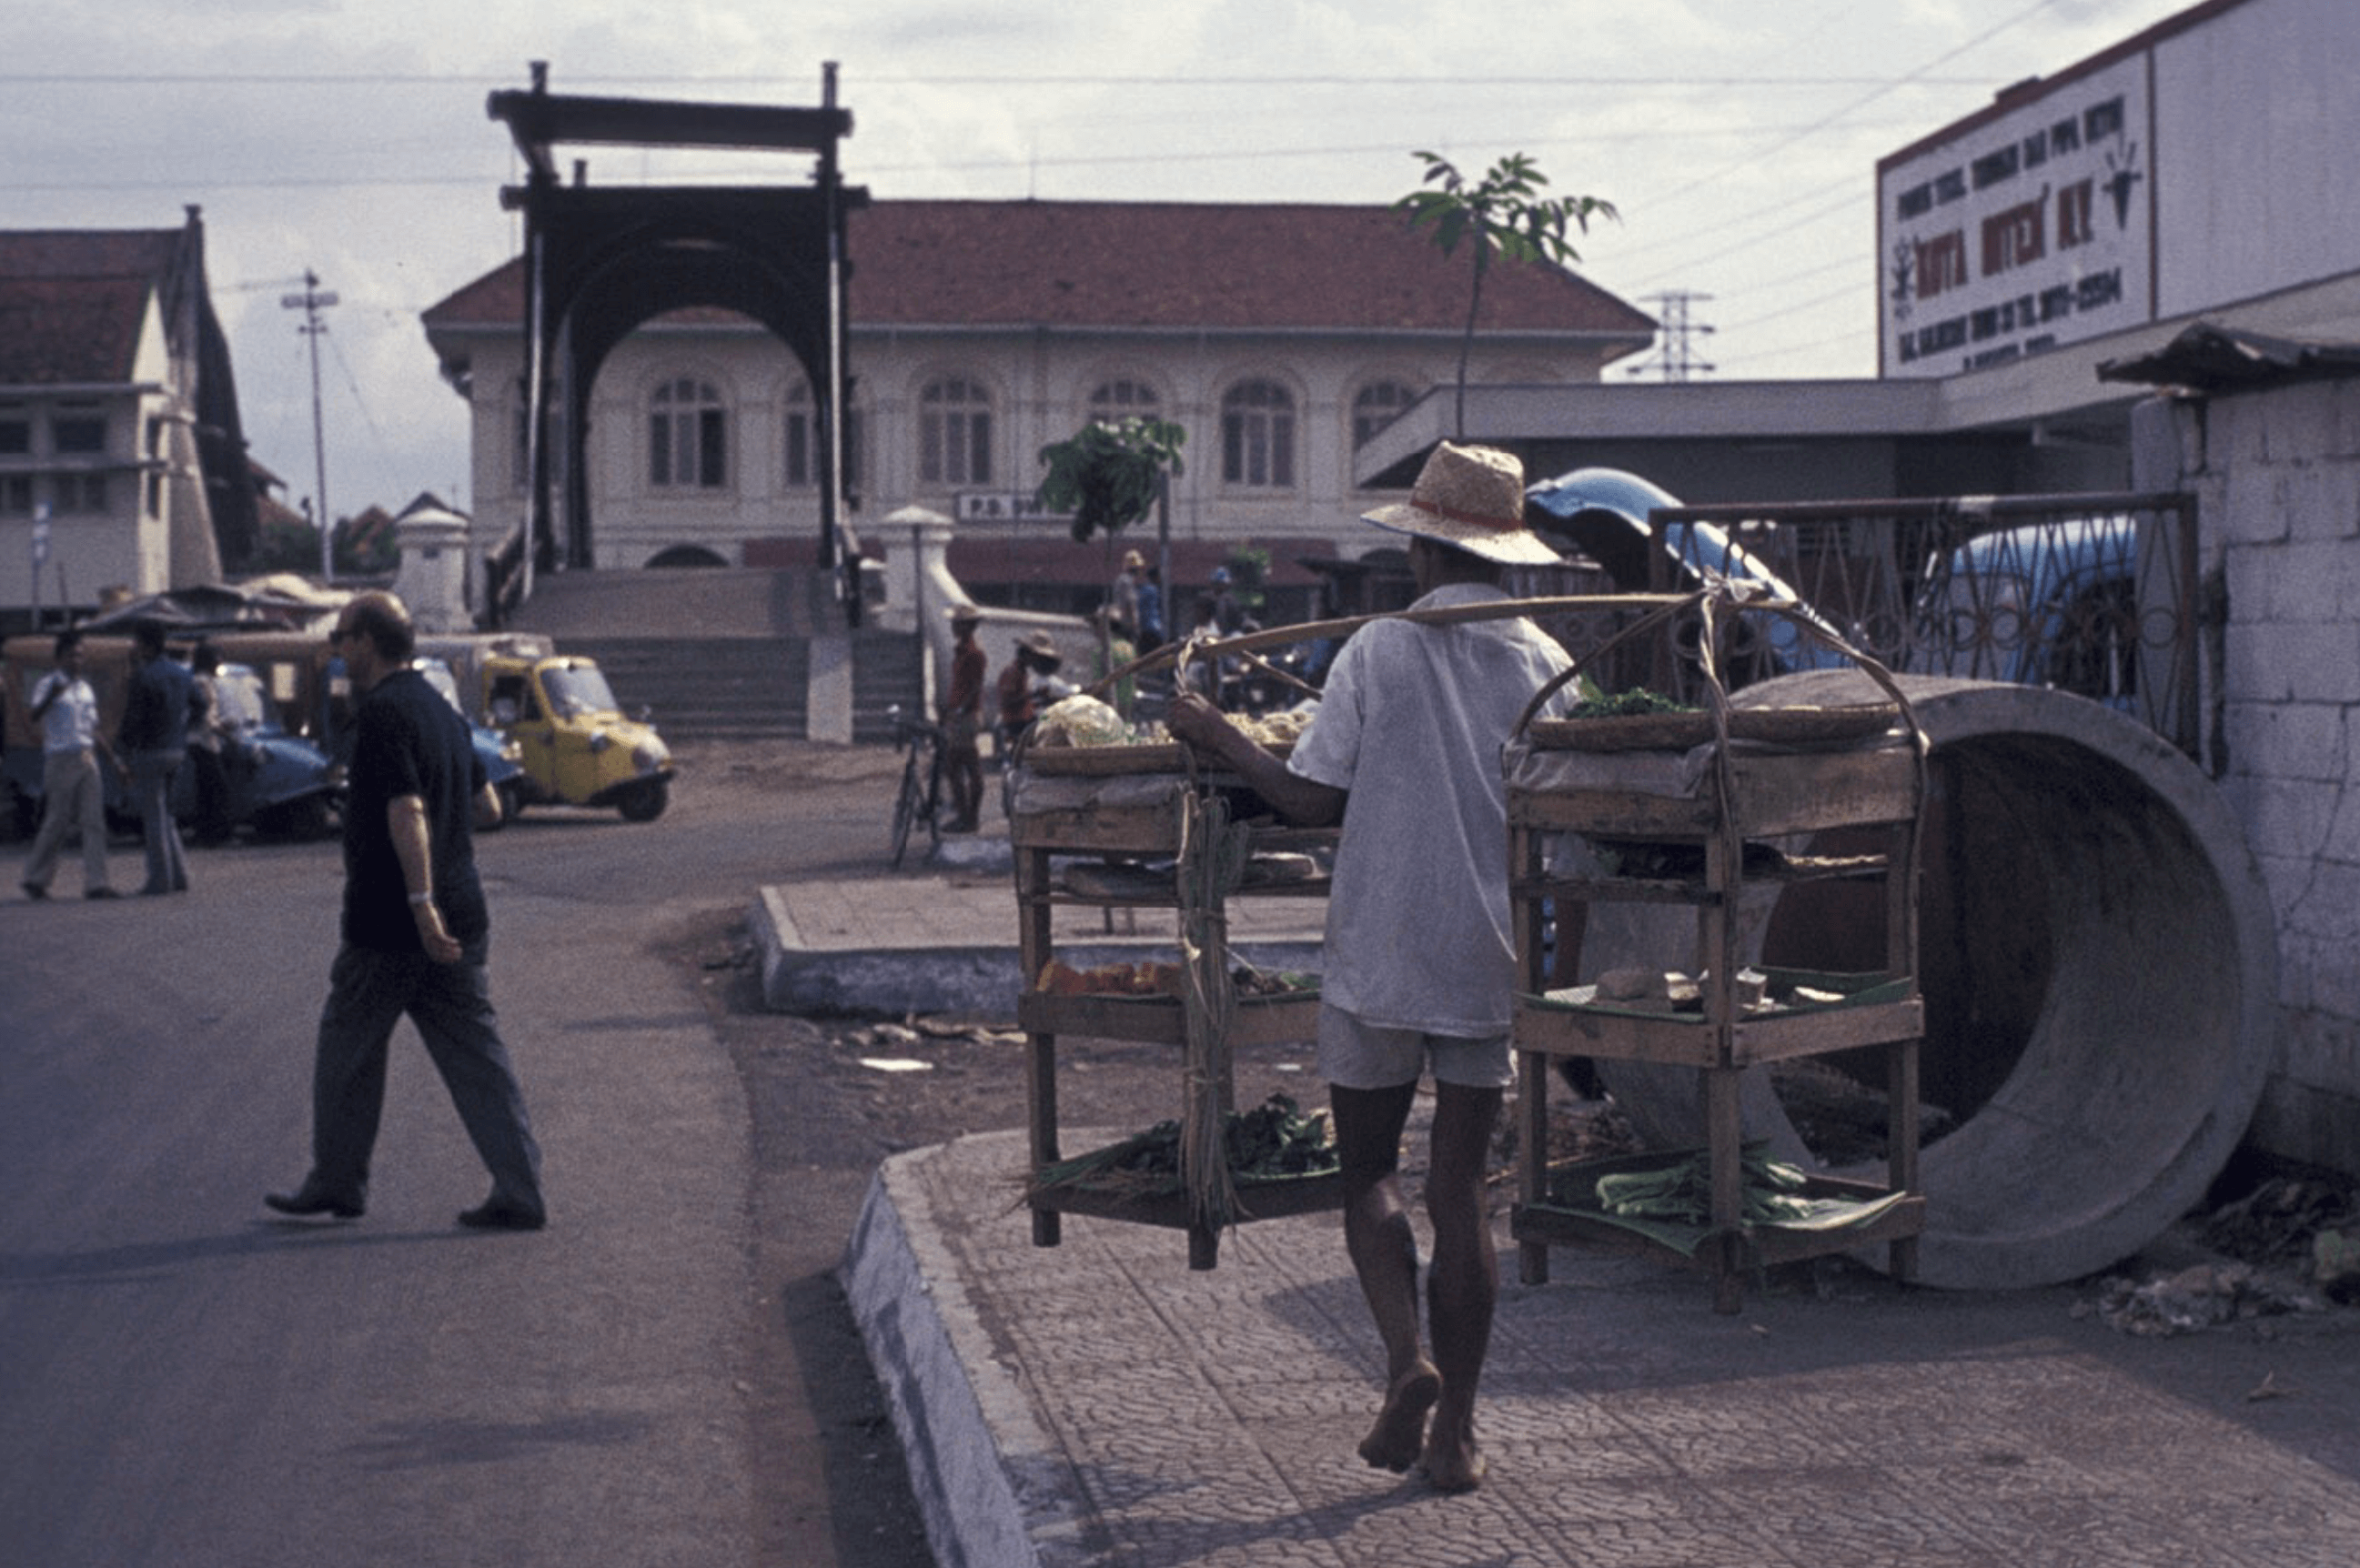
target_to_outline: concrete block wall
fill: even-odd
[[[2200,495],[2206,567],[2223,589],[2216,701],[2223,789],[2245,827],[2274,905],[2279,947],[2278,1060],[2247,1141],[2269,1153],[2360,1174],[2360,379],[2316,381],[2213,397],[2180,408],[2180,483]]]

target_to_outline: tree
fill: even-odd
[[[1591,216],[1620,220],[1613,205],[1594,196],[1544,197],[1540,193],[1549,182],[1526,154],[1508,154],[1473,184],[1448,159],[1429,151],[1413,153],[1426,163],[1424,188],[1396,201],[1394,210],[1405,212],[1411,229],[1432,228],[1432,239],[1447,257],[1464,241],[1471,242],[1474,255],[1470,300],[1458,365],[1456,418],[1457,437],[1465,439],[1464,401],[1470,359],[1487,269],[1495,256],[1516,262],[1545,261],[1562,265],[1580,260],[1567,234],[1576,224],[1586,235]]]
[[[1036,492],[1039,503],[1047,510],[1073,512],[1072,534],[1076,542],[1087,542],[1094,533],[1104,536],[1108,579],[1111,579],[1113,538],[1119,530],[1148,516],[1164,495],[1166,476],[1182,473],[1180,452],[1186,436],[1179,424],[1138,415],[1092,420],[1069,440],[1043,447],[1038,456],[1048,471]],[[1159,539],[1158,583],[1169,580],[1168,539]],[[1101,654],[1110,653],[1111,628],[1101,620]]]
[[[1110,535],[1147,516],[1157,502],[1164,476],[1182,473],[1179,452],[1186,438],[1184,429],[1175,423],[1136,415],[1111,420],[1093,420],[1069,440],[1042,448],[1039,460],[1049,469],[1037,492],[1040,504],[1050,511],[1073,512],[1072,534],[1076,542],[1086,542],[1097,532]]]

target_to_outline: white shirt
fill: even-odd
[[[1534,693],[1570,662],[1562,648],[1521,616],[1437,626],[1386,619],[1356,631],[1338,654],[1316,715],[1292,753],[1288,767],[1303,778],[1349,791],[1327,920],[1322,999],[1369,1024],[1469,1038],[1500,1035],[1509,1028],[1516,970],[1510,908],[1502,748]],[[1422,609],[1504,598],[1483,583],[1452,583],[1437,588],[1412,607]],[[1551,711],[1572,700],[1560,691]]]
[[[92,748],[98,718],[95,694],[87,681],[54,669],[37,681],[28,702],[36,708],[52,687],[60,688],[60,694],[42,715],[45,756],[70,753]]]

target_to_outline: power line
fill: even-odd
[[[1846,86],[1983,87],[1992,84],[1992,76],[1934,78],[1915,72],[1899,84],[1888,77],[1759,75],[1633,77],[1530,76],[1185,75],[1087,74],[940,76],[887,75],[859,77],[858,83],[884,87],[966,88],[1044,87],[1174,89],[1333,86],[1341,89],[1424,87],[1444,90],[1521,88],[1615,90],[1765,88],[1818,89]],[[472,87],[514,83],[515,75],[477,73],[41,72],[0,74],[0,84],[14,86],[314,86],[397,88],[424,86]],[[566,84],[584,86],[778,86],[802,90],[801,79],[775,73],[699,75],[583,74],[566,76]]]
[[[1759,166],[1769,157],[1833,124],[1900,87],[1926,80],[1926,72],[2017,26],[2034,15],[2056,4],[2058,0],[2035,0],[2034,4],[1959,46],[1918,70],[1887,81],[1876,90],[1790,136],[1787,139],[1754,150],[1745,161],[1710,172],[1668,192],[1659,193],[1657,200],[1666,200],[1738,171]]]
[[[1856,282],[1841,289],[1831,290],[1732,324],[1732,331],[1748,329],[1846,298],[1859,299],[1863,291]],[[1862,258],[1850,257],[1821,270],[1827,270],[1838,266],[1857,268],[1863,265]]]

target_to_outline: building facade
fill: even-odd
[[[1139,414],[1178,423],[1187,438],[1169,510],[1172,538],[1193,545],[1258,546],[1279,557],[1366,548],[1351,519],[1371,498],[1355,478],[1354,452],[1409,407],[1455,381],[1472,271],[1466,252],[1448,258],[1386,207],[1087,202],[879,201],[847,218],[849,354],[852,374],[846,468],[854,527],[873,551],[894,546],[877,520],[913,505],[955,519],[954,568],[980,589],[1007,576],[1097,582],[1102,563],[1033,506],[1042,450],[1093,419]],[[696,308],[664,314],[608,355],[591,391],[585,462],[595,567],[615,570],[669,564],[794,565],[812,561],[820,526],[818,424],[803,368],[777,340],[743,317]],[[473,413],[475,547],[479,554],[522,526],[527,500],[521,263],[509,262],[427,311],[428,339]],[[1558,385],[1595,382],[1603,365],[1650,345],[1650,318],[1564,269],[1502,265],[1487,277],[1469,379]]]
[[[192,206],[182,229],[0,233],[0,615],[20,627],[106,602],[220,581],[223,559],[251,552],[256,527],[256,492],[248,477],[227,345],[206,290],[202,222]]]

